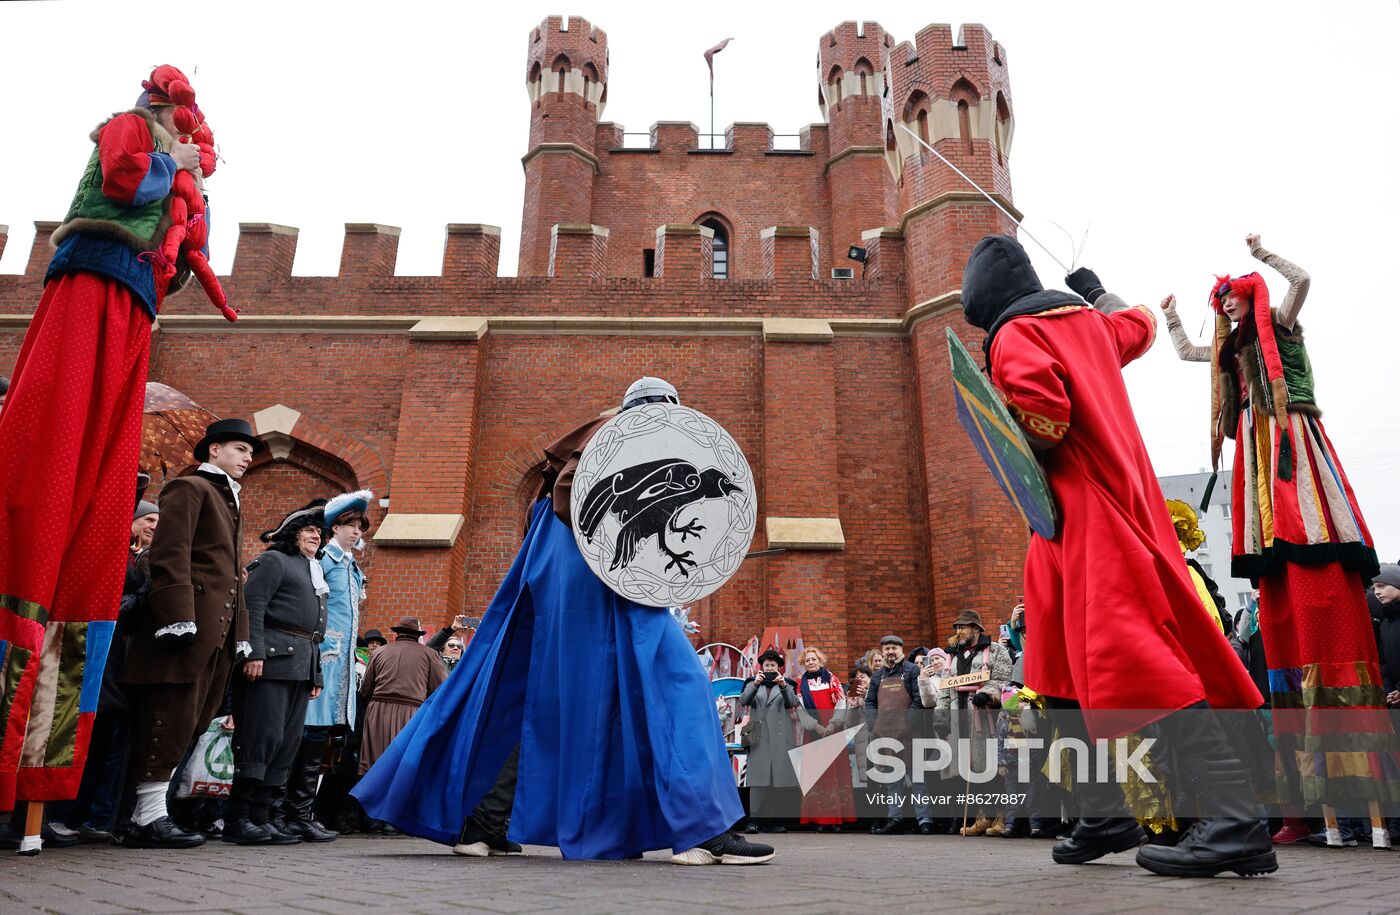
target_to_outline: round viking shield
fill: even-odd
[[[572,518],[576,542],[587,564],[612,591],[635,603],[657,607],[680,606],[712,594],[732,576],[746,556],[756,525],[756,497],[751,469],[736,442],[717,422],[692,408],[666,403],[651,403],[620,412],[594,435],[579,459],[572,490]]]

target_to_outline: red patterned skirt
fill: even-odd
[[[124,285],[92,273],[60,275],[47,285],[20,352],[0,421],[0,810],[11,808],[16,800],[63,800],[76,796],[120,597],[130,535],[151,329],[149,314]]]

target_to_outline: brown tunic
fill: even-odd
[[[616,415],[616,411],[610,411],[579,426],[562,437],[545,449],[545,462],[542,468],[543,480],[537,499],[547,495],[552,495],[554,512],[566,525],[571,525],[571,495],[574,476],[582,452],[600,428]]]
[[[411,636],[398,635],[396,640],[374,654],[364,674],[359,691],[360,700],[366,704],[366,710],[360,755],[359,772],[363,775],[385,750],[431,692],[447,679],[448,671],[440,656]]]

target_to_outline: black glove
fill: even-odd
[[[1092,305],[1097,298],[1105,293],[1104,285],[1096,274],[1090,268],[1084,267],[1076,270],[1065,277],[1065,282],[1072,291],[1079,295]]]
[[[989,708],[992,704],[992,700],[991,696],[984,692],[979,691],[972,696],[970,700],[971,705],[977,708]]]

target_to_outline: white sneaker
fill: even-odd
[[[767,863],[776,855],[772,846],[750,842],[732,832],[726,832],[715,838],[683,852],[673,855],[671,863],[678,865],[698,866],[723,864],[728,865],[755,865]]]

